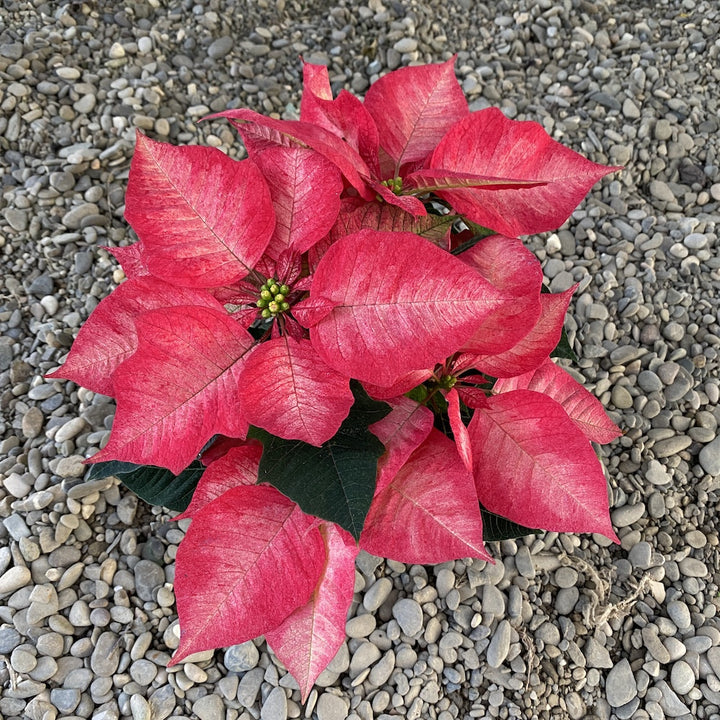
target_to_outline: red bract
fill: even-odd
[[[62,368],[48,376],[72,380],[96,392],[114,397],[113,374],[118,367],[136,351],[137,345],[136,321],[143,313],[151,310],[181,305],[191,305],[222,310],[222,306],[206,291],[189,288],[180,288],[150,276],[142,276],[127,281],[102,300],[80,331]]]
[[[361,547],[371,553],[407,563],[421,564],[440,563],[460,557],[476,557],[490,560],[482,541],[482,523],[472,476],[456,453],[453,442],[437,430],[431,430],[429,437],[409,458],[390,483],[374,497],[360,541]]]
[[[377,126],[382,148],[394,164],[392,177],[400,174],[400,168],[410,163],[417,163],[425,160],[448,130],[469,113],[467,102],[454,74],[453,58],[442,64],[403,68],[384,76],[371,86],[365,97],[365,105]]]
[[[322,524],[319,529],[325,544],[326,558],[322,573],[307,603],[297,608],[278,626],[265,634],[267,642],[278,657],[299,683],[302,700],[306,700],[316,679],[337,653],[345,638],[345,623],[353,595],[355,580],[355,559],[360,549],[349,534],[332,524]]]
[[[209,288],[235,281],[246,275],[263,254],[275,225],[270,193],[261,171],[249,160],[237,162],[216,149],[197,146],[178,147],[152,141],[138,132],[136,150],[132,164],[126,199],[126,217],[143,243],[143,252],[148,269],[154,275],[177,285]]]
[[[564,222],[594,182],[614,169],[597,165],[552,140],[537,123],[508,120],[495,108],[471,113],[449,62],[388,72],[369,89],[364,102],[343,90],[333,99],[327,68],[305,64],[300,121],[268,118],[245,108],[217,113],[237,127],[250,157],[238,162],[214,148],[170,146],[138,134],[126,200],[126,217],[141,239],[128,248],[112,248],[128,279],[99,305],[79,334],[64,366],[52,374],[116,398],[117,412],[108,444],[92,458],[94,474],[128,469],[140,496],[167,504],[192,522],[177,554],[175,584],[181,636],[173,664],[198,651],[244,642],[261,634],[299,683],[302,699],[341,646],[355,582],[354,562],[359,548],[406,563],[438,563],[469,556],[490,560],[483,541],[527,532],[526,527],[602,534],[613,539],[605,477],[589,441],[610,442],[620,433],[594,398],[549,358],[556,349],[572,354],[561,329],[573,292],[543,293],[541,264],[515,235],[555,228]],[[146,496],[138,477],[156,485]],[[482,525],[486,512],[500,515]]]
[[[476,410],[468,428],[473,449],[473,467],[478,495],[481,503],[491,511],[527,526],[567,532],[597,532],[617,541],[607,510],[607,486],[602,469],[589,442],[568,416],[560,404],[544,394],[526,390],[515,390],[489,398],[485,406]]]
[[[298,318],[301,323],[311,327],[311,339],[314,346],[330,366],[353,377],[379,385],[390,385],[407,372],[432,366],[462,346],[491,312],[505,300],[503,294],[466,265],[419,236],[407,233],[383,233],[364,230],[343,238],[331,246],[321,260],[314,275],[308,307],[313,311]],[[421,269],[416,276],[411,272],[412,268]]]
[[[243,389],[239,410],[251,424],[259,426],[277,436],[288,439],[297,439],[318,446],[335,435],[353,403],[353,395],[349,388],[348,377],[325,365],[309,341],[286,336],[273,339],[258,346],[248,358],[240,378],[240,383]]]
[[[94,462],[113,459],[142,464],[160,465],[178,473],[192,461],[206,442],[216,433],[243,438],[249,425],[238,411],[240,389],[238,383],[246,354],[253,344],[252,337],[223,311],[193,306],[151,310],[137,318],[138,350],[115,371],[113,378],[117,409],[109,444],[93,458]]]
[[[181,632],[180,644],[172,659],[175,664],[188,655],[212,647],[220,647],[244,642],[275,628],[293,611],[307,602],[317,584],[325,564],[325,547],[315,520],[301,512],[297,506],[273,488],[265,486],[239,486],[226,492],[194,514],[192,524],[177,553],[176,596]],[[277,592],[277,579],[283,580],[283,592]]]
[[[537,369],[511,378],[499,379],[493,388],[497,392],[502,393],[520,389],[524,389],[543,393],[561,404],[568,415],[589,440],[602,444],[610,442],[622,434],[618,427],[608,418],[600,402],[584,388],[566,371],[547,358]]]
[[[445,135],[433,153],[429,166],[449,172],[476,174],[526,181],[536,181],[543,184],[522,189],[477,187],[470,189],[438,190],[438,194],[459,212],[475,222],[509,236],[541,232],[557,228],[565,221],[598,179],[620,168],[611,168],[593,163],[550,138],[540,124],[528,121],[521,122],[508,119],[495,107],[473,113],[458,123]]]

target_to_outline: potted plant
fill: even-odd
[[[562,325],[574,289],[546,293],[540,263],[517,237],[560,227],[596,181],[617,169],[597,165],[555,141],[537,123],[512,121],[495,108],[471,112],[454,75],[452,59],[442,64],[403,68],[378,79],[362,101],[343,90],[334,99],[325,67],[305,64],[300,120],[280,120],[242,109],[219,113],[238,129],[249,157],[238,162],[215,148],[161,144],[139,133],[128,184],[125,215],[139,242],[111,249],[128,278],[95,308],[62,367],[52,374],[116,399],[117,411],[108,444],[91,459],[91,477],[117,475],[144,499],[177,510],[192,522],[176,556],[175,590],[182,637],[173,664],[198,651],[237,644],[262,635],[299,683],[303,699],[344,640],[344,622],[353,595],[355,558],[359,549],[407,563],[437,563],[468,556],[491,560],[483,541],[529,533],[529,528],[598,533],[616,541],[610,521],[605,476],[591,443],[608,443],[620,434],[596,399],[550,358],[573,356]]]

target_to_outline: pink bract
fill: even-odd
[[[559,293],[544,292],[542,266],[517,236],[558,228],[597,180],[616,169],[596,164],[554,141],[538,123],[513,121],[494,108],[471,112],[454,74],[454,57],[440,64],[403,68],[380,77],[362,100],[343,90],[334,98],[327,68],[305,63],[300,120],[279,119],[241,108],[215,113],[237,128],[249,156],[238,162],[216,148],[162,144],[139,133],[129,176],[125,215],[140,240],[129,247],[110,248],[129,278],[100,303],[79,333],[63,367],[51,373],[116,399],[117,411],[108,443],[90,462],[144,466],[174,478],[187,468],[200,474],[191,502],[175,505],[190,527],[177,552],[175,582],[181,637],[172,664],[198,651],[246,642],[261,634],[298,682],[303,700],[344,641],[345,620],[353,598],[356,556],[360,549],[406,563],[440,563],[467,556],[492,561],[484,545],[483,512],[497,513],[509,532],[532,528],[600,534],[614,540],[604,473],[590,442],[612,442],[620,433],[597,400],[549,357],[565,343],[562,325],[575,287]]]

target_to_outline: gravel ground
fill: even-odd
[[[301,0],[146,0],[66,2],[4,0],[0,16],[0,249],[0,519],[0,717],[19,718],[266,720],[313,716],[321,720],[389,718],[720,719],[720,564],[715,519],[720,493],[719,268],[720,178],[719,159],[720,11],[713,0],[526,0],[483,4],[473,0],[309,1]],[[165,668],[178,637],[172,585],[175,553],[184,531],[161,508],[149,508],[113,481],[84,482],[81,460],[105,443],[114,408],[109,399],[42,376],[61,362],[82,322],[123,275],[104,247],[134,240],[123,220],[123,199],[136,126],[158,140],[215,145],[237,156],[241,149],[227,123],[194,123],[207,112],[242,106],[291,118],[297,113],[301,69],[298,57],[329,64],[333,84],[362,94],[379,73],[413,62],[439,62],[457,52],[457,74],[474,109],[497,104],[509,117],[539,120],[553,136],[597,162],[626,165],[626,170],[601,182],[561,231],[529,239],[555,292],[580,282],[567,322],[582,378],[626,432],[602,453],[610,476],[612,518],[623,544],[614,547],[601,537],[547,533],[493,546],[497,565],[463,560],[434,567],[408,566],[361,555],[348,640],[303,707],[293,681],[260,641],[197,656],[175,668]]]

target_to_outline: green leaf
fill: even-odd
[[[578,359],[570,344],[566,329],[563,326],[560,339],[554,350],[550,353],[550,357],[555,357],[568,359],[574,362],[578,362]],[[543,283],[541,290],[542,293],[551,293],[550,289]]]
[[[94,480],[115,475],[125,485],[150,505],[159,505],[178,512],[184,511],[189,504],[194,491],[205,468],[199,461],[195,461],[177,476],[167,469],[154,466],[148,466],[116,461],[108,461],[93,465],[85,480]]]
[[[257,428],[251,428],[249,435],[263,442],[263,454],[260,462],[258,482],[268,482],[300,506],[304,512],[338,524],[359,539],[375,488],[378,458],[384,453],[384,445],[368,430],[368,426],[378,421],[390,412],[390,405],[371,399],[357,382],[353,381],[350,385],[356,400],[348,416],[335,436],[318,448],[301,441],[283,440]]]
[[[550,354],[551,357],[556,357],[568,359],[576,363],[578,359],[570,344],[566,330],[563,327],[561,337],[556,347]]]
[[[485,237],[495,234],[495,231],[475,223],[463,217],[462,222],[475,234],[469,239],[462,243],[457,247],[450,251],[452,255],[458,255],[474,246]]]
[[[522,537],[540,532],[542,530],[528,528],[515,523],[501,516],[491,512],[481,505],[480,507],[483,525],[483,538],[486,542],[507,540]]]

